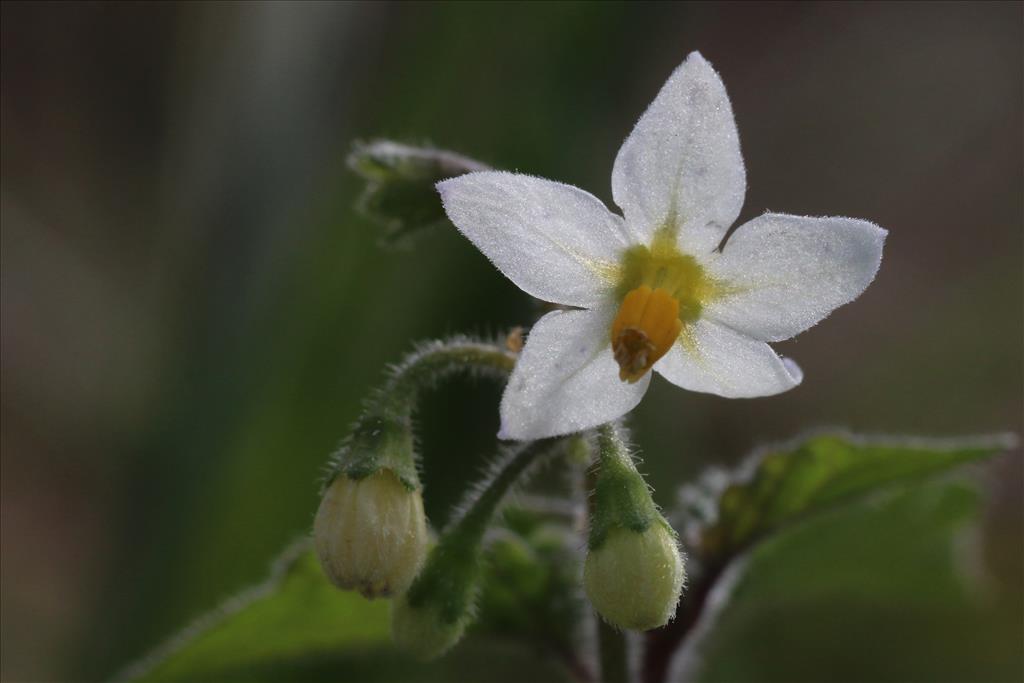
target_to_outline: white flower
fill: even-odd
[[[649,386],[651,368],[681,388],[735,398],[774,395],[798,385],[803,377],[796,363],[779,357],[766,342],[785,340],[811,327],[837,307],[855,299],[873,279],[879,266],[886,231],[866,221],[847,218],[813,218],[767,213],[739,227],[719,252],[719,244],[740,212],[746,188],[745,171],[730,102],[717,72],[695,51],[674,72],[618,152],[612,174],[612,193],[625,218],[610,212],[599,199],[575,187],[525,175],[503,172],[475,172],[438,183],[446,212],[457,228],[521,289],[539,299],[582,309],[553,311],[535,323],[501,402],[501,438],[524,440],[575,432],[616,419],[635,407]]]

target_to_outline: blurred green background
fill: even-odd
[[[492,165],[574,183],[610,202],[610,169],[619,145],[668,74],[692,50],[699,49],[722,74],[735,108],[750,184],[741,222],[768,209],[807,215],[848,215],[871,220],[891,230],[879,277],[862,298],[780,350],[798,360],[807,375],[803,385],[781,397],[744,401],[680,392],[659,379],[631,422],[660,503],[671,504],[675,487],[710,463],[735,463],[754,445],[814,426],[845,425],[856,431],[945,435],[1022,429],[1023,12],[1021,3],[710,4],[444,3],[3,3],[2,9],[2,672],[3,681],[101,679],[240,587],[263,577],[270,558],[311,524],[320,469],[386,367],[419,339],[461,332],[490,333],[533,321],[537,309],[453,229],[437,229],[398,253],[379,248],[379,230],[351,209],[361,184],[343,165],[351,141],[380,136],[454,149]],[[492,446],[499,388],[465,382],[435,391],[421,413],[429,517],[437,524]],[[976,553],[992,577],[1006,624],[1021,623],[1021,462],[1010,457],[990,475],[985,549]]]

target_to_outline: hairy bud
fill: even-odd
[[[642,532],[620,527],[610,530],[602,545],[588,554],[584,569],[584,587],[590,601],[603,618],[620,629],[647,630],[663,626],[672,618],[679,599],[684,578],[683,562],[673,533],[662,524],[654,523]]]
[[[467,611],[451,618],[444,613],[444,609],[432,601],[415,606],[409,603],[406,595],[393,603],[392,612],[392,636],[396,644],[405,651],[422,660],[429,660],[439,657],[459,642],[467,625],[471,619],[471,613]]]
[[[359,204],[361,212],[386,227],[384,242],[391,244],[400,243],[419,230],[445,221],[445,213],[434,185],[439,181],[474,171],[487,170],[486,165],[455,153],[428,147],[417,147],[386,140],[356,145],[349,157],[349,166],[367,182]]]
[[[390,469],[384,468],[359,480],[342,474],[337,476],[324,493],[314,524],[314,542],[322,567],[332,583],[343,589],[356,590],[368,598],[388,596],[405,592],[423,564],[428,539],[421,492],[409,487]]]
[[[673,615],[684,583],[684,566],[675,533],[653,502],[649,488],[635,465],[618,427],[606,424],[598,433],[599,462],[594,479],[588,555],[584,567],[584,588],[593,606],[606,621],[621,629],[647,630],[663,626]]]

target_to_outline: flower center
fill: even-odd
[[[680,302],[664,288],[651,289],[648,285],[642,285],[626,293],[611,329],[612,352],[620,368],[620,380],[635,383],[670,349],[682,330],[682,322],[679,317]]]
[[[710,276],[696,258],[679,251],[674,233],[667,228],[656,230],[650,245],[636,244],[625,250],[615,272],[617,294],[622,297],[620,307],[611,329],[612,350],[620,368],[620,379],[632,383],[638,381],[672,346],[677,339],[686,342],[685,326],[695,322],[701,317],[705,305],[735,292],[735,288]]]

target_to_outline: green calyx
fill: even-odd
[[[370,413],[363,416],[357,423],[351,434],[336,455],[334,471],[331,481],[338,476],[345,476],[354,480],[360,480],[370,476],[383,469],[390,469],[409,491],[421,489],[420,482],[414,459],[414,441],[410,421]]]
[[[671,530],[652,499],[648,485],[637,470],[619,432],[614,426],[605,425],[598,431],[598,468],[595,476],[588,546],[592,552],[602,546],[613,529],[622,528],[638,533],[644,532],[653,524],[659,524]]]

